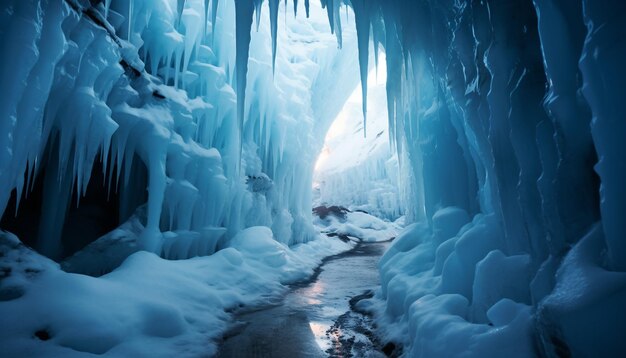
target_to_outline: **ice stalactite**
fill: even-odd
[[[355,21],[358,38],[359,58],[359,62],[363,103],[363,132],[364,136],[367,136],[367,81],[369,69],[369,56],[370,34],[370,16],[371,2],[364,0],[352,0],[352,5],[355,15]]]
[[[214,46],[215,33],[217,17],[218,6],[219,4],[219,0],[211,0],[211,25],[212,27],[211,42]]]
[[[326,9],[330,27],[331,34],[334,34],[335,28],[335,19],[334,14],[335,16],[334,5],[334,1],[332,0],[322,0],[322,6],[327,8]]]
[[[272,48],[272,71],[275,72],[276,52],[277,41],[278,21],[279,0],[269,0],[269,13],[271,26]]]
[[[236,65],[235,69],[236,75],[237,111],[237,120],[240,136],[243,132],[245,113],[245,100],[247,80],[248,64],[251,37],[250,33],[255,11],[255,2],[252,0],[237,0],[235,4],[236,6]],[[256,13],[260,13],[259,9]]]
[[[333,4],[333,8],[334,30],[337,40],[339,49],[343,47],[343,34],[342,36],[343,31],[342,24],[340,16],[340,11],[342,3],[341,1],[334,1]]]

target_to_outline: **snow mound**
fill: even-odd
[[[364,212],[357,211],[353,212],[344,208],[332,210],[320,210],[324,207],[317,207],[316,215],[314,222],[317,228],[322,232],[329,236],[337,236],[341,238],[351,238],[365,242],[374,242],[387,241],[395,238],[400,231],[404,222],[404,218],[402,217],[394,222],[384,220]],[[330,209],[339,207],[331,205]]]
[[[254,227],[242,231],[233,239],[231,247],[221,250],[210,256],[174,261],[165,260],[151,253],[137,252],[129,256],[118,269],[99,278],[63,272],[57,265],[20,244],[14,236],[7,234],[0,235],[1,264],[3,275],[0,279],[0,341],[3,347],[3,354],[10,356],[83,356],[87,353],[112,356],[149,356],[160,357],[183,356],[187,357],[213,355],[216,351],[216,341],[228,327],[230,315],[226,312],[245,306],[262,305],[275,301],[285,289],[284,285],[307,278],[321,262],[323,257],[348,250],[353,246],[334,239],[321,237],[310,243],[298,245],[291,249],[275,240],[270,229],[266,227]]]

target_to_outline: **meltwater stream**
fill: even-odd
[[[226,358],[235,357],[291,358],[298,357],[384,357],[371,331],[372,323],[371,318],[350,310],[350,299],[374,289],[380,284],[377,266],[380,257],[389,245],[389,241],[383,243],[362,243],[349,252],[329,258],[322,266],[318,275],[306,283],[294,285],[279,305],[257,311],[241,314],[235,318],[242,324],[222,344],[218,357]]]

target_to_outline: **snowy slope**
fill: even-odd
[[[3,356],[66,357],[100,355],[115,357],[168,357],[175,356],[196,357],[214,354],[222,334],[228,329],[231,311],[244,307],[266,305],[276,301],[286,289],[283,285],[304,279],[313,273],[323,257],[339,253],[353,247],[336,239],[323,238],[291,248],[276,241],[268,227],[253,227],[243,231],[233,238],[231,246],[213,255],[185,260],[169,261],[144,251],[133,254],[116,270],[99,278],[62,272],[56,263],[35,253],[21,244],[15,236],[0,232],[0,252],[3,256],[2,268],[5,273],[0,280],[0,339]]]
[[[368,104],[368,136],[364,136],[361,89],[355,89],[328,131],[323,149],[317,161],[314,176],[314,184],[315,206],[323,204],[330,205],[339,205],[354,209],[364,210],[378,217],[394,220],[403,215],[404,207],[401,189],[406,183],[400,175],[397,156],[391,148],[389,140],[385,82],[386,78],[385,57],[383,52],[379,57],[379,67],[370,70],[368,89],[371,98]]]

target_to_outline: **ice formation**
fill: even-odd
[[[24,234],[22,238],[48,256],[58,259],[77,251],[67,244],[68,222],[75,209],[93,196],[93,211],[104,210],[102,202],[118,201],[119,219],[93,235],[100,236],[135,216],[146,229],[136,233],[139,247],[166,256],[186,257],[211,253],[218,244],[250,225],[274,226],[278,240],[288,244],[305,242],[316,236],[310,221],[310,176],[295,174],[312,172],[317,152],[302,149],[321,147],[321,140],[309,133],[324,132],[341,105],[342,87],[329,88],[323,78],[337,75],[353,61],[349,50],[340,52],[333,36],[322,25],[322,10],[315,7],[317,21],[302,22],[282,13],[290,25],[288,31],[276,32],[276,13],[272,10],[271,24],[266,17],[256,17],[258,31],[250,31],[254,13],[263,12],[261,1],[248,8],[231,2],[173,1],[136,1],[81,2],[69,1],[3,3],[3,53],[13,53],[2,58],[3,84],[13,91],[2,99],[3,120],[0,207],[4,213],[3,228]],[[191,230],[197,238],[181,252],[172,253],[171,237],[186,236]],[[335,95],[339,101],[314,114],[312,104],[329,95]],[[41,222],[39,228],[24,228],[26,220]],[[282,56],[276,58],[276,43],[282,43]],[[273,78],[271,68],[276,61],[279,65]],[[259,190],[259,177],[268,182]],[[265,46],[272,38],[272,51]],[[246,41],[234,41],[237,35]]]
[[[352,244],[322,238],[313,226],[311,216],[311,186],[313,167],[325,132],[358,80],[355,31],[346,31],[344,51],[338,49],[336,36],[329,32],[325,9],[310,5],[306,23],[288,13],[278,13],[285,29],[273,33],[269,17],[255,15],[247,49],[238,47],[237,33],[247,29],[235,21],[243,6],[230,1],[133,0],[129,1],[15,1],[2,3],[0,33],[2,85],[9,95],[1,97],[0,210],[3,214],[0,228],[16,234],[37,253],[22,245],[9,232],[1,234],[0,320],[2,349],[10,355],[80,355],[86,352],[128,356],[173,355],[182,348],[188,355],[209,354],[215,350],[215,341],[227,327],[227,309],[270,301],[284,290],[281,285],[308,276],[321,258],[350,248]],[[267,13],[267,3],[254,2],[254,14]],[[338,100],[320,107],[327,95]],[[345,77],[342,87],[330,82]],[[33,340],[33,333],[52,342]],[[27,321],[22,319],[26,310],[31,312]],[[60,266],[40,254],[61,262]]]
[[[417,223],[402,234],[381,261],[382,288],[370,308],[378,310],[384,332],[404,344],[407,357],[460,356],[614,356],[626,348],[619,332],[623,332],[626,315],[624,260],[624,191],[626,154],[623,138],[625,134],[623,103],[618,98],[626,78],[624,67],[618,64],[626,57],[626,33],[622,27],[626,5],[623,1],[370,1],[364,19],[385,48],[387,60],[387,91],[390,134],[398,153],[406,153],[413,178],[406,216]],[[358,28],[361,4],[353,1]]]
[[[362,304],[376,313],[384,337],[401,345],[409,357],[464,356],[614,356],[626,350],[626,220],[626,103],[622,99],[626,55],[625,2],[621,0],[330,0],[293,2],[294,11],[280,11],[280,0],[91,0],[5,0],[0,7],[0,198],[1,226],[45,256],[62,261],[64,270],[105,276],[98,278],[63,273],[54,263],[19,244],[13,235],[2,232],[3,261],[28,265],[4,268],[0,288],[2,326],[21,324],[14,332],[2,331],[2,340],[14,340],[10,348],[23,353],[30,336],[37,322],[22,321],[19,312],[44,293],[62,294],[56,286],[80,288],[79,302],[116,291],[129,300],[121,311],[130,312],[146,329],[135,337],[169,337],[194,340],[206,327],[194,323],[196,299],[211,282],[197,274],[180,287],[194,296],[180,308],[144,301],[122,287],[159,293],[163,287],[149,282],[166,281],[165,301],[180,293],[172,282],[185,279],[185,272],[217,271],[216,282],[234,282],[256,270],[268,271],[268,287],[291,270],[292,247],[319,237],[311,219],[313,169],[327,131],[360,79],[362,130],[366,143],[390,147],[340,173],[352,178],[373,177],[360,183],[371,189],[397,181],[395,190],[385,190],[392,198],[344,198],[356,207],[366,205],[391,219],[403,213],[408,226],[381,260],[382,286],[375,298]],[[85,322],[109,323],[106,311],[93,308],[84,316],[72,314],[52,353],[115,351],[133,355],[146,347],[121,344],[117,332],[93,330],[83,334],[105,334],[105,341],[78,340]],[[378,50],[385,52],[387,138],[377,141],[380,116],[368,110],[369,73],[379,63]],[[229,297],[212,306],[216,313],[246,300]],[[327,172],[328,190],[342,191],[347,185]],[[50,311],[63,306],[63,294],[47,303]],[[244,291],[263,296],[265,291],[243,286]],[[170,323],[166,328],[151,323],[161,318]],[[357,232],[333,222],[333,229]],[[237,265],[231,278],[222,271]]]

